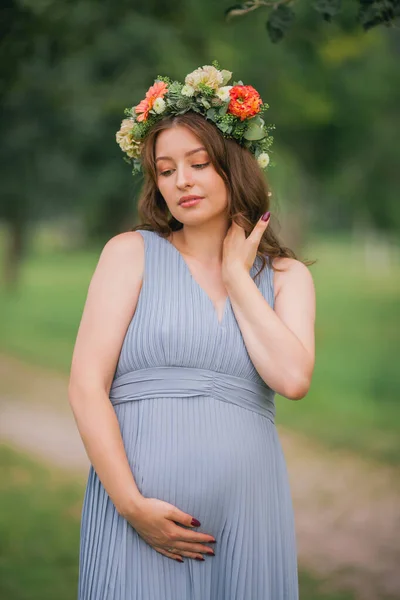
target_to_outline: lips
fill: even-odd
[[[184,202],[188,202],[186,201],[193,200],[202,199],[202,197],[195,195],[188,195],[183,197],[179,200],[179,205],[180,205]]]

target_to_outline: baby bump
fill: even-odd
[[[275,429],[272,423],[265,417],[236,405],[206,396],[181,398],[155,398],[121,404],[115,407],[128,459],[139,490],[145,497],[156,497],[171,503],[211,526],[221,525],[226,517],[226,511],[240,504],[246,496],[262,495],[276,468],[276,459],[280,459],[279,450],[276,446]]]

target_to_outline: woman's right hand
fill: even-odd
[[[191,527],[197,526],[191,522],[194,517],[182,511],[172,504],[155,498],[142,497],[131,514],[124,516],[143,539],[157,551],[171,558],[182,561],[182,556],[193,558],[200,558],[204,560],[202,553],[214,555],[213,548],[204,544],[216,541],[213,536],[195,531],[191,531],[179,526],[175,522]]]

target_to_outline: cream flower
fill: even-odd
[[[116,134],[116,140],[123,152],[125,152],[129,157],[134,158],[139,158],[140,155],[141,143],[133,138],[132,132],[132,128],[134,124],[133,119],[124,119],[121,124],[121,128]]]
[[[188,85],[185,85],[182,87],[181,94],[185,96],[192,97],[194,94],[195,90],[192,86]]]
[[[232,76],[232,72],[224,69],[220,72],[223,79],[222,85],[225,86],[231,78]]]
[[[199,84],[204,84],[208,86],[213,89],[216,89],[223,85],[224,79],[222,73],[213,66],[207,65],[197,69],[191,73],[186,76],[184,83],[194,88],[196,92],[199,88]]]
[[[270,161],[270,159],[268,153],[264,152],[265,153],[262,153],[258,156],[257,161],[260,167],[263,169],[267,167]]]
[[[156,98],[153,105],[153,110],[158,114],[159,114],[163,113],[166,107],[166,103],[164,99],[159,97],[160,98]]]
[[[220,100],[224,101],[225,102],[229,100],[230,98],[229,90],[233,87],[231,86],[226,86],[219,88],[216,92],[216,94]]]

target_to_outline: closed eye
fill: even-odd
[[[204,168],[210,164],[210,162],[207,162],[205,163],[192,165],[193,167],[201,169],[202,168]]]
[[[211,163],[209,162],[205,162],[207,163],[196,164],[192,165],[192,167],[199,170],[204,168],[208,166]],[[159,173],[163,176],[168,176],[172,173],[173,169],[171,169]]]

